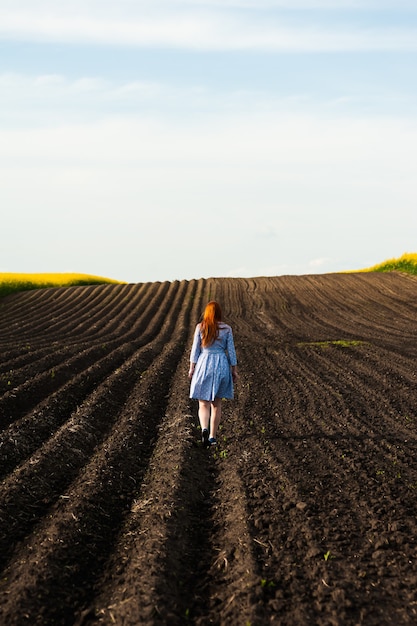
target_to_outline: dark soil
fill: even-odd
[[[417,624],[417,277],[396,273],[353,274],[243,279],[223,279],[45,289],[10,295],[0,301],[0,625],[180,625],[385,626]],[[234,331],[240,374],[235,401],[225,403],[218,448],[206,450],[200,446],[196,403],[189,400],[188,361],[194,327],[208,299],[217,299]]]

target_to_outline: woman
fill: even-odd
[[[222,321],[222,314],[220,306],[216,301],[210,301],[206,306],[201,323],[196,326],[190,358],[190,365],[189,376],[191,380],[190,397],[199,401],[199,418],[202,431],[202,442],[205,447],[217,445],[216,436],[221,416],[221,398],[233,399],[234,395],[233,384],[237,379],[237,360],[231,327]]]

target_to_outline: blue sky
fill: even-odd
[[[247,276],[320,273],[362,268],[417,249],[417,6],[414,0],[117,0],[44,0],[0,0],[0,204],[4,229],[0,251],[0,271],[79,272],[103,275],[132,282],[220,276]]]

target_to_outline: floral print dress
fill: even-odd
[[[212,401],[216,398],[233,399],[234,393],[231,366],[237,365],[237,361],[232,330],[230,326],[222,322],[219,327],[219,337],[209,346],[203,348],[201,342],[200,323],[196,326],[190,358],[190,363],[196,363],[195,369],[191,381],[190,394],[190,398],[201,400]]]

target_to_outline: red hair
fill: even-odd
[[[219,304],[215,301],[210,301],[206,306],[200,326],[201,336],[202,334],[202,346],[206,347],[210,345],[218,338],[219,332],[219,325],[222,320],[222,312]]]

